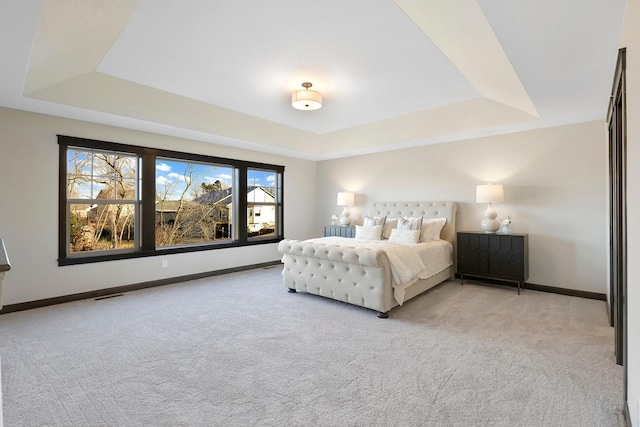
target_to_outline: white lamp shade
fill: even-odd
[[[476,203],[485,203],[500,202],[504,201],[504,197],[503,186],[500,184],[488,184],[484,185],[477,185],[476,194]]]
[[[339,192],[337,196],[337,205],[342,206],[353,206],[355,203],[355,194],[350,192]]]
[[[322,104],[322,95],[318,92],[311,90],[300,90],[292,93],[292,106],[299,110],[316,110],[321,108]]]

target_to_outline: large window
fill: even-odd
[[[282,240],[283,205],[282,200],[284,166],[280,166],[125,145],[59,135],[60,155],[60,195],[59,264],[63,265],[212,249],[272,242]]]

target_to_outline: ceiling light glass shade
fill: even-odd
[[[292,106],[299,110],[316,110],[322,108],[322,96],[320,93],[313,90],[309,90],[311,84],[306,82],[301,85],[306,89],[297,91],[292,94]]]

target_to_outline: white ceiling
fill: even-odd
[[[304,158],[323,159],[605,118],[626,0],[343,0],[230,0],[0,0],[0,106],[15,108]],[[324,97],[322,110],[299,111],[290,107],[291,94],[309,80]]]

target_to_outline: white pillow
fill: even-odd
[[[421,216],[419,217],[402,217],[398,219],[398,223],[397,228],[404,230],[420,230],[422,225],[423,217]]]
[[[446,223],[446,218],[435,218],[431,219],[423,219],[420,238],[420,242],[425,242],[433,240],[440,240],[440,235],[442,230]]]
[[[362,226],[356,225],[355,236],[356,239],[379,240],[381,240],[383,225],[369,226]]]
[[[383,239],[389,239],[391,234],[392,230],[397,228],[398,219],[396,218],[387,218],[384,225],[383,230],[383,236],[382,234]]]
[[[386,216],[377,217],[373,217],[365,216],[364,219],[363,225],[366,226],[373,226],[380,225],[384,226],[386,220]]]
[[[411,244],[417,244],[420,236],[420,230],[413,230],[399,229],[397,228],[392,230],[390,235],[389,242]]]

